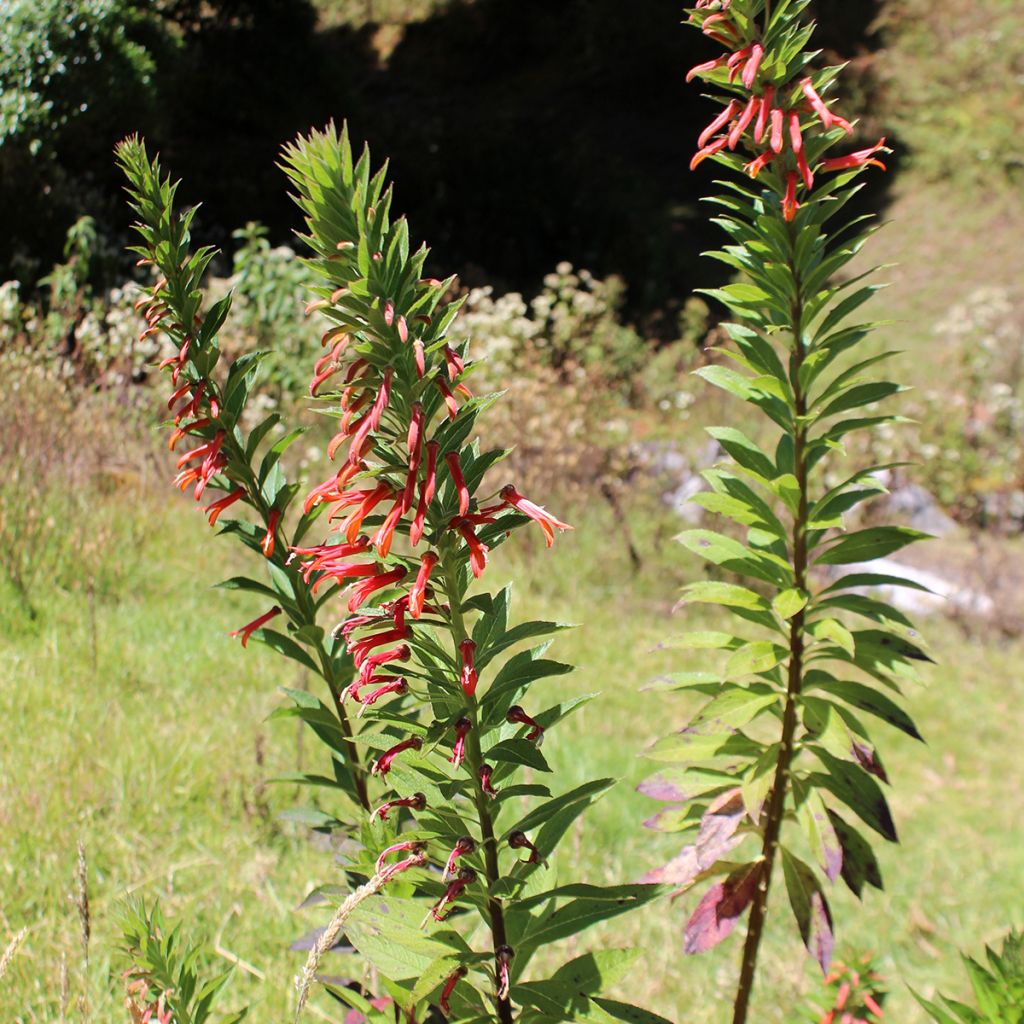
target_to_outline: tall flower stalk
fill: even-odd
[[[851,814],[885,839],[896,841],[896,830],[880,783],[889,782],[865,721],[870,715],[918,738],[916,727],[897,701],[916,664],[927,657],[904,614],[875,596],[872,587],[913,585],[866,568],[843,573],[846,567],[891,554],[923,536],[915,530],[886,526],[847,530],[848,515],[883,490],[878,466],[843,476],[846,437],[899,420],[873,408],[901,388],[870,376],[870,369],[893,353],[862,354],[873,325],[850,320],[876,290],[861,274],[836,281],[873,232],[859,217],[837,226],[835,221],[858,190],[861,171],[881,164],[884,142],[839,156],[854,128],[825,99],[840,69],[812,70],[813,53],[804,50],[815,27],[802,16],[808,0],[700,0],[688,20],[725,51],[688,73],[712,86],[721,109],[700,136],[692,167],[713,159],[730,172],[714,202],[723,210],[716,219],[732,242],[711,255],[736,271],[739,281],[707,293],[724,304],[736,319],[725,326],[732,345],[720,350],[735,366],[706,366],[699,374],[766,417],[756,440],[732,425],[709,430],[730,460],[704,474],[711,489],[694,500],[735,524],[729,534],[694,529],[679,536],[683,545],[743,583],[717,579],[687,586],[683,602],[728,606],[738,621],[737,632],[700,632],[683,637],[682,647],[724,651],[722,672],[685,672],[674,685],[711,698],[684,730],[657,743],[649,756],[671,766],[641,787],[653,797],[686,806],[669,809],[648,823],[659,829],[696,832],[695,842],[651,877],[683,890],[713,878],[685,928],[686,952],[701,953],[724,939],[749,909],[733,1022],[747,1021],[770,892],[778,861],[803,943],[827,972],[833,946],[833,915],[819,877],[843,880],[859,896],[865,884],[882,885],[869,842],[843,816]]]
[[[180,212],[174,205],[178,185],[162,173],[158,158],[149,158],[143,141],[132,136],[117,147],[117,160],[128,180],[130,202],[137,215],[139,265],[150,268],[157,280],[137,306],[148,322],[142,337],[163,334],[176,351],[159,365],[168,378],[169,448],[176,459],[175,487],[191,493],[212,526],[238,538],[266,568],[264,580],[236,576],[220,586],[258,595],[265,610],[233,633],[244,648],[253,637],[323,679],[342,741],[335,782],[355,808],[369,809],[368,767],[353,741],[353,728],[342,698],[353,677],[354,665],[344,646],[316,623],[322,602],[306,585],[290,551],[301,543],[314,516],[288,517],[300,485],[288,482],[280,458],[303,431],[297,428],[271,439],[282,418],[274,411],[248,430],[244,414],[267,352],[245,353],[224,370],[217,338],[233,299],[229,294],[205,310],[202,284],[205,273],[216,252],[211,246],[192,251],[190,229],[196,208]],[[248,508],[248,518],[237,516]]]
[[[544,656],[551,641],[521,651],[521,644],[557,631],[553,622],[509,623],[511,588],[490,592],[481,585],[493,550],[521,526],[537,523],[548,545],[569,526],[509,485],[489,483],[505,452],[480,447],[478,419],[498,395],[475,396],[468,386],[474,367],[466,345],[447,336],[460,303],[443,301],[451,283],[423,277],[426,248],[411,252],[407,222],[390,216],[392,198],[383,169],[372,172],[368,151],[355,161],[347,137],[330,127],[286,146],[283,163],[306,221],[311,267],[323,281],[311,306],[333,325],[323,336],[324,356],[314,369],[314,388],[339,428],[327,447],[332,472],[305,497],[306,514],[320,516],[322,543],[294,549],[307,583],[324,600],[335,594],[343,617],[334,630],[354,660],[357,675],[345,695],[362,723],[355,742],[371,751],[374,806],[362,831],[364,850],[348,867],[379,882],[346,918],[347,938],[378,970],[387,993],[414,1021],[428,999],[449,1019],[513,1021],[517,1004],[527,1016],[600,995],[593,981],[580,994],[572,962],[546,980],[524,982],[524,973],[538,948],[654,897],[655,886],[559,886],[549,863],[558,842],[575,819],[612,784],[603,778],[554,797],[546,785],[516,779],[521,772],[551,772],[540,746],[547,733],[586,700],[533,697],[531,684],[570,670]],[[626,969],[627,953],[606,952],[608,973]],[[526,812],[517,797],[536,800]]]

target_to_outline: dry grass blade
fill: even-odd
[[[91,936],[91,917],[88,888],[88,874],[86,853],[84,843],[80,840],[78,844],[78,854],[76,874],[78,885],[77,896],[71,897],[79,915],[84,963],[88,967],[89,959],[89,948]]]
[[[325,953],[332,947],[340,934],[347,919],[359,904],[380,890],[393,874],[386,869],[377,873],[365,884],[350,894],[340,906],[309,954],[301,978],[297,979],[298,999],[294,1020],[298,1022],[309,995],[320,961]]]
[[[28,934],[27,926],[16,933],[0,959],[0,978],[3,977],[10,963],[16,954],[18,949]]]

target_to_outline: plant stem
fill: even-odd
[[[759,947],[763,933],[768,897],[784,812],[793,756],[793,742],[797,721],[797,703],[801,692],[804,672],[804,640],[806,613],[803,608],[790,621],[788,680],[780,747],[768,803],[762,851],[762,873],[751,909],[734,1009],[733,1024],[746,1024],[749,1005],[754,983]],[[796,427],[794,431],[794,472],[799,488],[799,502],[792,529],[794,587],[802,591],[807,589],[808,470],[806,456],[807,429],[802,423],[807,411],[807,397],[800,383],[800,371],[805,355],[803,336],[803,309],[800,277],[792,246],[793,234],[791,229],[790,265],[796,284],[797,297],[792,307],[793,348],[790,360],[790,380],[793,389]]]
[[[481,841],[488,891],[500,877],[497,846],[492,817],[478,772],[484,762],[479,731],[478,703],[475,696],[468,701],[467,714],[472,724],[467,737],[466,759],[473,778],[473,795],[481,831]],[[461,609],[461,596],[458,583],[458,568],[453,559],[451,550],[447,548],[441,550],[441,567],[445,590],[449,603],[456,662],[460,659],[459,644],[469,636]],[[502,902],[494,897],[488,897],[488,908],[494,951],[508,944]],[[507,996],[499,997],[496,984],[495,996],[498,1021],[502,1024],[512,1024],[513,1019],[511,1003]],[[495,979],[499,979],[501,964],[495,957]]]

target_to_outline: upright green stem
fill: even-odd
[[[769,892],[790,779],[798,700],[801,693],[804,671],[805,610],[800,610],[790,621],[787,693],[778,758],[769,797],[762,850],[762,872],[750,913],[732,1024],[746,1024],[749,1005],[754,983],[759,947],[763,933]],[[806,455],[807,431],[803,421],[807,411],[807,397],[800,383],[800,371],[805,355],[803,336],[803,307],[800,278],[795,258],[791,258],[791,268],[796,284],[797,297],[792,308],[793,349],[790,360],[790,377],[793,390],[796,425],[794,433],[794,474],[799,484],[799,504],[793,519],[792,536],[794,587],[802,591],[807,591],[808,473]]]
[[[500,877],[497,843],[487,795],[484,793],[479,771],[484,762],[480,740],[478,704],[475,696],[468,701],[467,716],[473,724],[467,736],[466,758],[473,777],[473,796],[481,831],[482,848],[487,886],[489,892]],[[459,644],[469,638],[461,608],[462,597],[458,583],[458,568],[450,548],[441,548],[441,573],[450,608],[456,664],[460,657]],[[488,896],[488,907],[494,951],[508,944],[503,908],[500,899]],[[512,1024],[513,1019],[511,1002],[507,996],[500,996],[496,987],[495,995],[498,1019],[503,1024]],[[495,956],[495,978],[500,977],[501,964]]]

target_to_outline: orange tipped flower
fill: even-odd
[[[500,497],[505,503],[538,523],[541,527],[545,535],[547,547],[552,547],[554,540],[554,530],[564,531],[573,529],[572,526],[559,520],[540,506],[530,501],[520,494],[513,485],[507,485],[500,493]]]

